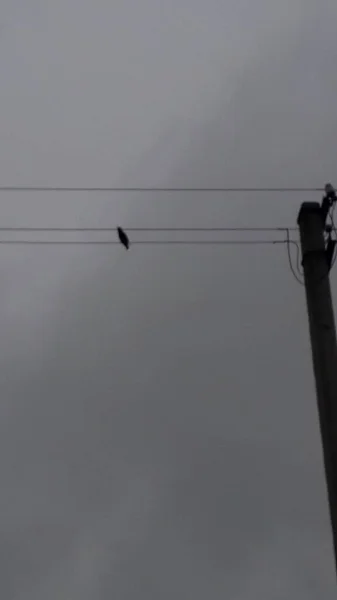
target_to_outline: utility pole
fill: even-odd
[[[337,350],[336,333],[329,275],[332,257],[335,247],[335,240],[331,240],[331,228],[326,226],[326,219],[330,209],[337,199],[332,186],[326,186],[326,195],[321,205],[316,202],[306,202],[302,204],[298,217],[298,223],[300,230],[302,256],[312,352],[323,452],[332,530],[336,570],[337,568]],[[325,241],[325,232],[330,232],[328,242]]]

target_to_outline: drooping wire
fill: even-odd
[[[298,270],[301,274],[299,267],[299,259],[300,253],[298,243],[295,241],[290,239],[290,232],[288,228],[286,231],[286,242],[289,265],[292,273],[295,279],[300,285],[304,286],[304,281],[301,279],[299,274],[297,274],[295,269],[293,265],[290,247],[291,245],[295,245],[297,252],[297,266]]]
[[[303,269],[301,265],[300,258],[300,253],[301,255],[299,244],[299,243],[294,241],[291,243],[295,244],[296,250],[296,260],[297,270],[300,276],[300,277],[304,277],[304,273]]]

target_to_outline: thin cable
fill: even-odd
[[[290,248],[290,245],[294,243],[298,250],[298,243],[290,239],[290,234],[288,230],[287,233],[287,238],[285,242],[287,247],[287,251],[290,269],[295,279],[300,285],[304,286],[304,283],[297,274],[293,266]]]
[[[168,240],[164,241],[160,240],[148,241],[136,240],[131,243],[131,245],[200,245],[238,245],[242,246],[249,245],[276,245],[288,243],[286,240],[207,240],[203,241],[197,240],[193,241],[181,240]],[[65,245],[90,245],[94,246],[107,245],[120,245],[119,241],[108,240],[104,241],[78,241],[70,240],[72,241],[57,240],[53,241],[49,240],[0,240],[0,245]]]
[[[291,231],[298,231],[298,228],[274,227],[184,227],[166,227],[168,228],[160,227],[124,227],[125,231],[146,232],[235,232],[274,232],[278,231],[282,232]],[[117,227],[33,227],[19,226],[17,227],[0,227],[0,232],[83,232],[115,232]]]
[[[320,192],[325,191],[320,187],[315,188],[293,187],[266,187],[262,188],[256,187],[211,187],[213,188],[201,187],[73,187],[51,186],[0,186],[0,192],[58,192],[62,193],[83,192],[144,192],[148,193],[155,192],[192,192],[237,193],[273,192],[278,193],[303,193]]]

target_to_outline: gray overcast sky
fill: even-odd
[[[291,277],[284,247],[134,247],[128,254],[118,247],[2,247],[0,254],[1,391],[0,420],[0,596],[5,600],[132,600],[153,599],[310,600],[335,598],[335,579],[303,289]],[[0,32],[0,180],[2,185],[323,186],[328,180],[336,183],[337,3],[331,0],[248,0],[128,0],[0,0]],[[319,195],[196,195],[3,194],[0,199],[1,225],[247,226],[294,226],[301,200],[320,200]]]

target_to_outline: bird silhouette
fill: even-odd
[[[126,233],[125,232],[121,227],[117,227],[117,229],[119,240],[123,246],[127,249],[129,249],[130,245],[129,239]]]

